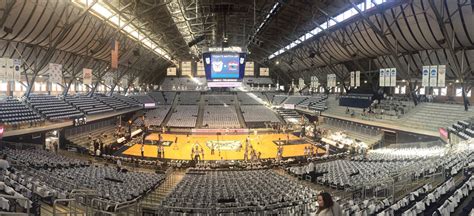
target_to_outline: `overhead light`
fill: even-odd
[[[459,80],[455,80],[456,83],[459,83]]]
[[[277,66],[279,63],[279,61],[276,61]]]
[[[367,80],[364,80],[364,83],[367,83]]]

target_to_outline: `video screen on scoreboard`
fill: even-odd
[[[239,72],[239,55],[236,53],[230,53],[228,54],[211,54],[211,78],[214,79],[238,79],[240,75]]]
[[[204,53],[203,56],[204,63],[206,76],[207,80],[216,81],[228,79],[239,80],[243,79],[244,74],[245,70],[245,53],[233,53],[229,52],[229,53],[223,52],[225,53]]]

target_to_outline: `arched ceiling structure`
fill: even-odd
[[[111,44],[115,39],[121,43],[118,76],[140,77],[143,82],[152,83],[163,77],[167,67],[180,61],[199,57],[202,48],[210,46],[240,46],[248,49],[250,60],[271,67],[277,76],[287,80],[314,75],[325,81],[327,73],[337,73],[340,79],[346,78],[350,70],[373,71],[386,67],[397,67],[399,79],[420,78],[419,71],[422,65],[448,64],[448,79],[472,80],[472,73],[474,66],[474,21],[472,0],[279,0],[225,0],[221,1],[213,0],[2,0],[0,4],[0,45],[3,57],[20,58],[25,61],[25,69],[30,76],[44,74],[49,62],[64,64],[65,77],[70,80],[79,78],[83,67],[93,68],[98,81],[109,68]],[[322,24],[333,21],[335,25],[324,30],[278,55],[271,55]],[[334,17],[362,3],[375,5],[367,10],[357,10],[353,16],[340,22],[335,21]],[[108,17],[96,9],[97,5],[108,8]],[[120,20],[117,25],[113,26],[114,19]]]

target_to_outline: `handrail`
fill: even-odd
[[[75,201],[75,199],[55,199],[53,202],[53,215],[57,216],[56,209],[57,202],[66,202]],[[65,213],[63,214],[67,214],[69,213]]]

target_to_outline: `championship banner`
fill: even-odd
[[[254,76],[254,62],[247,61],[246,63],[245,61],[245,76]]]
[[[430,67],[430,86],[432,87],[436,87],[437,85],[437,81],[438,67],[437,65],[433,65],[431,66]]]
[[[356,87],[359,87],[360,85],[360,71],[356,71],[356,79],[355,77],[356,83]]]
[[[205,74],[204,63],[202,62],[197,62],[197,66],[196,70],[197,76],[205,76]]]
[[[0,58],[0,81],[4,81],[8,80],[6,78],[6,59],[4,58]]]
[[[261,67],[259,71],[259,75],[262,76],[269,76],[269,68],[263,68]]]
[[[50,63],[49,66],[49,81],[53,83],[62,83],[62,65],[60,64]]]
[[[8,81],[14,81],[15,79],[14,68],[14,64],[13,59],[8,59],[10,58],[6,59],[6,76]]]
[[[13,60],[14,70],[14,80],[16,81],[20,81],[21,79],[21,59],[15,59]]]
[[[299,88],[302,89],[304,87],[305,83],[304,84],[304,79],[300,78],[299,79]]]
[[[91,85],[92,83],[92,69],[84,68],[83,69],[83,84],[86,85]]]
[[[117,69],[118,67],[119,48],[119,41],[115,40],[112,42],[111,57],[111,68],[113,69]]]
[[[168,67],[167,70],[167,75],[170,76],[176,76],[176,74],[177,68],[175,67]]]
[[[380,69],[379,78],[379,85],[380,87],[384,87],[385,85],[385,69]]]
[[[189,61],[183,61],[181,65],[181,75],[183,76],[192,75],[192,73],[191,62]]]
[[[445,87],[446,68],[446,65],[439,65],[438,68],[438,79],[437,86],[440,87]]]
[[[391,68],[390,71],[391,69],[390,76],[390,83],[391,85],[389,86],[395,87],[396,85],[396,76],[397,72],[396,68]]]
[[[429,85],[429,66],[423,66],[422,73],[422,86],[424,87],[428,87]]]
[[[332,75],[331,74],[327,74],[327,87],[330,88],[332,87]]]
[[[385,71],[385,78],[384,76],[385,80],[384,83],[386,87],[387,87],[391,86],[390,81],[391,81],[390,74],[390,70],[391,72],[390,68],[386,68]]]
[[[350,86],[353,87],[355,86],[355,75],[354,71],[351,71],[350,74]]]

